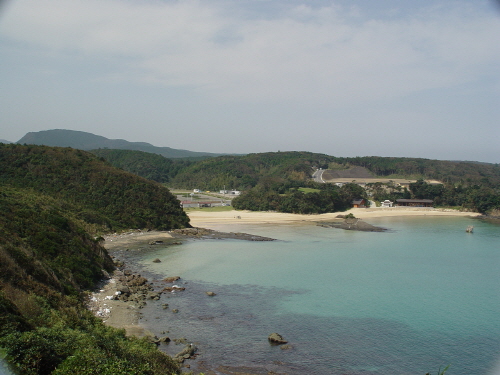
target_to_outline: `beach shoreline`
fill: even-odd
[[[221,211],[217,212],[200,210],[190,211],[188,213],[191,225],[195,227],[204,227],[208,228],[222,224],[278,224],[291,223],[332,221],[338,218],[339,215],[346,215],[352,213],[356,218],[367,220],[371,218],[392,217],[436,216],[478,217],[480,213],[459,211],[450,209],[408,207],[391,207],[389,208],[353,208],[348,211],[322,214],[312,214],[308,215],[274,212],[248,211]]]

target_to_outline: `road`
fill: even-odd
[[[315,171],[312,176],[315,182],[321,183],[325,183],[325,182],[322,178],[322,176],[324,171],[323,169],[319,169]]]

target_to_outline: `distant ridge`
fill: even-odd
[[[86,132],[60,129],[47,130],[36,132],[29,132],[16,143],[21,144],[29,144],[72,148],[84,150],[91,150],[103,148],[114,149],[135,150],[158,154],[168,158],[208,157],[216,157],[224,154],[219,154],[203,152],[197,152],[166,147],[157,147],[145,142],[131,142],[121,139],[109,139],[105,137]]]
[[[13,142],[7,141],[9,140],[0,139],[0,143],[9,144]]]

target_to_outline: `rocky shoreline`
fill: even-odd
[[[177,344],[186,345],[172,358],[181,363],[196,356],[196,347],[184,338],[176,338],[172,339],[167,335],[168,331],[163,331],[164,336],[158,337],[152,333],[139,323],[142,309],[149,303],[159,301],[162,293],[181,291],[186,288],[175,285],[170,285],[180,277],[167,278],[163,280],[164,288],[158,290],[148,279],[133,271],[122,261],[116,261],[117,268],[102,289],[95,293],[89,298],[88,307],[97,316],[103,319],[105,324],[118,328],[124,328],[128,336],[145,337],[157,345],[170,343],[172,341]],[[161,308],[168,309],[169,305],[165,302]],[[175,313],[176,308],[171,311]]]
[[[358,218],[344,218],[341,214],[340,216],[338,221],[330,222],[318,222],[317,225],[322,227],[329,228],[335,228],[347,230],[361,231],[372,232],[383,232],[388,230],[385,228],[374,226]]]
[[[176,229],[169,232],[172,237],[177,238],[185,238],[208,239],[234,239],[250,241],[276,241],[272,238],[254,235],[238,232],[222,232],[210,229],[200,228],[194,228]]]
[[[189,228],[167,232],[160,232],[135,230],[124,233],[108,235],[104,239],[104,245],[115,262],[116,270],[104,281],[99,290],[89,295],[87,306],[94,314],[102,319],[105,324],[116,328],[125,329],[127,335],[146,338],[158,345],[160,350],[167,352],[182,366],[188,369],[192,366],[184,361],[197,358],[197,348],[194,344],[183,337],[169,337],[167,328],[157,336],[141,324],[142,309],[151,304],[162,304],[157,306],[175,315],[178,311],[175,307],[161,301],[163,294],[170,297],[185,290],[187,283],[183,282],[180,276],[169,276],[159,280],[153,278],[149,279],[140,274],[139,269],[134,265],[133,258],[136,253],[158,245],[181,245],[183,239],[235,239],[251,241],[271,241],[275,239],[242,233],[226,233],[200,228]],[[172,344],[177,345],[184,345],[180,351],[167,347]],[[235,372],[227,372],[227,374],[256,374],[249,372],[243,372],[239,369]],[[212,291],[205,291],[207,298],[213,297],[217,294]]]

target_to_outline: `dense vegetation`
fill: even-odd
[[[67,148],[56,148],[41,146],[8,144],[10,145],[0,145],[0,184],[20,188],[30,188],[37,192],[52,196],[67,204],[72,204],[78,212],[78,218],[88,223],[99,225],[106,230],[114,230],[130,228],[153,228],[165,230],[187,226],[188,218],[182,210],[177,200],[161,185],[119,170],[104,162],[88,152]]]
[[[234,208],[258,211],[273,211],[302,214],[317,214],[331,212],[344,211],[352,207],[351,202],[355,199],[363,198],[368,199],[365,190],[357,184],[349,183],[340,187],[330,184],[321,184],[313,182],[304,182],[298,180],[281,183],[277,182],[270,184],[260,184],[234,199],[232,203]],[[309,189],[302,189],[306,185]]]
[[[430,184],[420,179],[409,185],[409,189],[404,188],[391,182],[385,183],[378,182],[367,185],[367,190],[371,195],[372,199],[380,202],[387,199],[394,202],[398,199],[406,199],[410,198],[421,199],[430,199],[434,201],[434,206],[439,207],[455,207],[479,212],[485,214],[500,209],[500,189],[486,185],[474,184],[469,185],[459,184]]]
[[[124,150],[100,149],[89,151],[97,156],[101,157],[107,161],[112,165],[116,167],[148,179],[162,183],[167,183],[182,170],[194,163],[196,159],[168,159],[160,155],[140,151]]]
[[[332,160],[336,165],[340,165],[344,167],[353,166],[360,166],[365,167],[377,176],[391,178],[428,179],[432,179],[451,184],[459,183],[468,185],[473,184],[479,184],[483,186],[492,187],[497,186],[500,182],[500,165],[474,162],[454,161],[446,161],[417,158],[373,157],[361,157],[341,158],[337,157]]]
[[[0,209],[2,213],[0,217],[0,346],[21,374],[114,374],[179,374],[178,366],[167,356],[158,351],[149,341],[125,337],[125,331],[106,327],[85,308],[83,291],[93,287],[105,272],[113,270],[113,263],[100,242],[99,231],[144,226],[154,229],[180,228],[189,225],[188,219],[168,190],[158,184],[113,168],[92,155],[78,150],[36,146],[0,145]]]
[[[208,190],[219,190],[223,188],[238,190],[246,190],[270,179],[284,182],[290,180],[306,181],[310,179],[313,167],[326,167],[332,158],[326,155],[306,152],[278,152],[276,153],[267,153],[251,154],[243,156],[223,156],[200,161],[189,166],[178,173],[169,184],[173,187]]]
[[[492,188],[500,184],[500,166],[496,164],[446,161],[410,158],[364,157],[342,158],[306,152],[278,152],[274,153],[263,153],[240,156],[225,156],[203,160],[188,166],[180,171],[170,182],[171,186],[183,188],[198,188],[204,190],[220,190],[225,185],[228,189],[245,190],[260,184],[263,179],[272,178],[307,181],[313,173],[313,167],[328,169],[348,169],[356,166],[365,167],[376,176],[388,178],[399,178],[437,180],[450,184],[479,185]]]
[[[341,190],[329,187],[315,187],[321,191],[311,195],[302,193],[296,188],[309,186],[313,167],[327,169],[348,175],[357,168],[363,167],[373,174],[387,178],[387,183],[376,182],[368,185],[367,190],[375,201],[394,200],[402,198],[418,198],[433,199],[435,206],[450,206],[477,211],[484,213],[500,207],[498,186],[500,185],[500,167],[495,164],[430,160],[426,159],[367,157],[343,158],[305,152],[286,152],[251,154],[243,156],[225,156],[198,161],[167,160],[157,155],[127,151],[111,150],[99,150],[99,154],[115,165],[132,172],[157,181],[166,182],[172,187],[208,190],[231,189],[247,191],[245,195],[234,201],[235,207],[242,209],[274,210],[283,212],[310,213],[328,212],[332,210],[344,210],[348,204],[348,195],[343,194]],[[427,184],[422,181],[408,190],[391,183],[389,178],[436,179],[445,184]],[[366,196],[360,193],[357,198]]]

